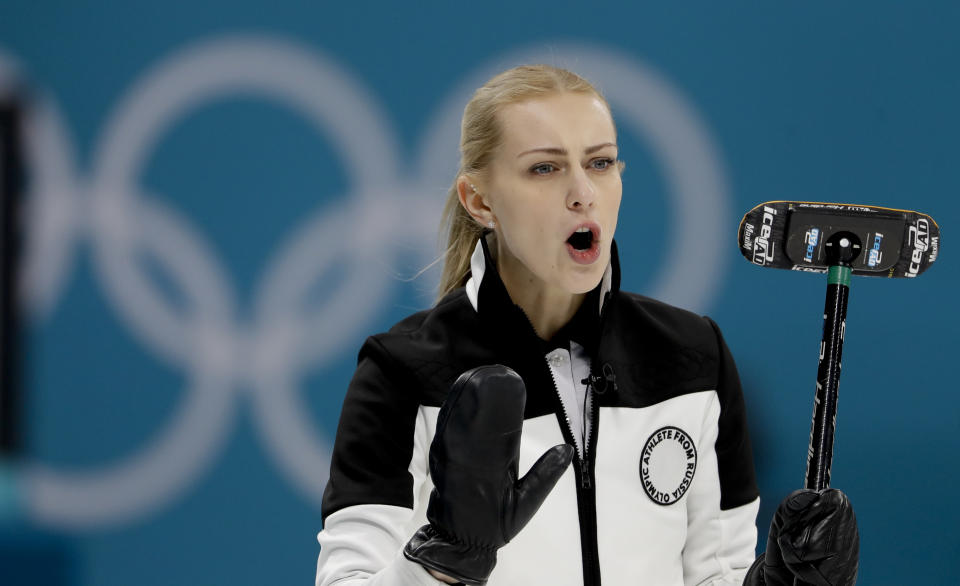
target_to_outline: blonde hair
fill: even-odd
[[[460,146],[461,160],[459,170],[449,190],[440,231],[448,231],[447,245],[438,294],[438,300],[456,288],[465,285],[469,276],[471,255],[478,239],[486,231],[461,205],[458,194],[458,180],[463,174],[479,175],[486,169],[501,141],[501,130],[496,114],[505,106],[548,94],[564,92],[591,94],[607,104],[601,93],[585,79],[570,71],[547,65],[527,65],[513,68],[499,74],[477,89],[465,108],[462,120]]]

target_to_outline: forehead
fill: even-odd
[[[589,146],[606,142],[615,142],[616,134],[611,116],[605,104],[597,97],[591,94],[561,93],[526,100],[504,107],[499,114],[502,131],[502,146],[507,152],[516,151],[521,152],[530,148],[559,147],[575,152]]]

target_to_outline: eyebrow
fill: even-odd
[[[523,152],[517,155],[518,158],[528,154],[541,152],[543,153],[561,156],[566,156],[568,153],[566,149],[555,147],[541,147],[539,148],[531,149]],[[589,147],[583,152],[588,155],[607,147],[617,147],[616,143],[608,142]]]

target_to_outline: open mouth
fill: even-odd
[[[571,258],[579,264],[591,264],[597,260],[600,256],[600,229],[597,224],[590,222],[580,226],[567,238],[566,242],[567,248]]]
[[[579,251],[589,250],[593,244],[594,238],[594,232],[588,227],[584,226],[577,229],[566,241],[576,250]]]

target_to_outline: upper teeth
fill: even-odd
[[[586,227],[582,227],[580,228],[579,228],[575,231],[578,233],[590,232],[590,229]]]

